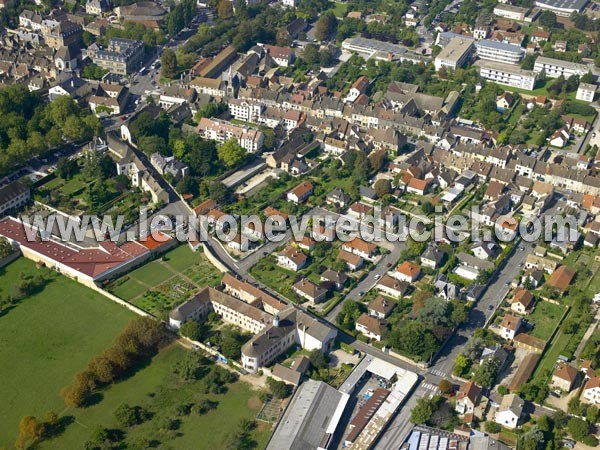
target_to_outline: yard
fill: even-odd
[[[0,448],[12,448],[18,433],[18,424],[23,416],[30,415],[40,417],[47,411],[52,410],[61,413],[65,406],[59,394],[60,389],[70,383],[74,374],[82,369],[91,357],[108,347],[114,338],[134,315],[130,312],[87,288],[65,277],[52,273],[46,269],[38,269],[34,263],[24,258],[20,258],[0,271],[0,296],[12,295],[20,281],[43,272],[53,277],[45,286],[42,291],[28,297],[0,316],[0,417]],[[82,448],[78,445],[61,448]]]
[[[116,384],[102,392],[102,399],[96,404],[84,409],[70,409],[65,413],[74,415],[75,422],[68,426],[63,434],[42,444],[41,449],[68,449],[83,448],[82,444],[89,439],[93,430],[99,426],[111,429],[121,428],[114,418],[114,411],[123,403],[133,406],[140,406],[152,413],[150,420],[124,430],[124,448],[171,448],[209,450],[224,448],[225,443],[236,431],[241,419],[253,420],[262,404],[257,397],[257,392],[253,391],[250,385],[241,381],[227,385],[227,392],[223,394],[205,394],[201,380],[184,382],[172,372],[174,365],[188,351],[174,343],[159,352],[148,365],[126,380]],[[207,398],[218,403],[217,408],[204,414],[193,411],[188,415],[181,416],[176,413],[177,406],[192,403],[197,404]],[[256,448],[264,448],[271,430],[269,425],[259,422],[251,437],[256,443]],[[177,430],[168,430],[164,424],[170,419],[177,419],[179,423]]]
[[[535,337],[540,339],[547,340],[550,338],[565,311],[564,307],[544,301],[538,301],[532,314],[526,318],[527,320],[533,323],[534,327],[530,334]]]
[[[160,318],[164,318],[173,307],[189,298],[194,293],[207,285],[219,286],[223,275],[206,258],[201,251],[194,252],[186,245],[181,245],[160,257],[116,280],[108,286],[108,290],[119,297],[132,303]]]
[[[273,257],[269,255],[269,257],[264,258],[251,268],[250,273],[255,278],[263,283],[267,286],[275,290],[290,299],[298,299],[297,295],[292,291],[292,286],[299,275],[298,273],[285,269],[276,264]]]

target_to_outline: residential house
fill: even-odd
[[[483,241],[475,244],[471,249],[474,255],[478,258],[483,260],[487,260],[491,258],[494,259],[497,257],[500,252],[499,246],[495,242],[489,241]]]
[[[362,267],[364,262],[363,258],[358,255],[349,252],[341,249],[338,254],[337,259],[343,260],[346,264],[346,266],[349,270],[354,271],[358,270]]]
[[[291,286],[296,294],[312,303],[319,303],[325,300],[328,290],[325,288],[316,284],[308,279],[304,278]]]
[[[367,242],[357,237],[356,237],[351,240],[343,243],[341,249],[359,256],[364,259],[373,260],[375,257],[377,246],[371,242]]]
[[[499,408],[495,416],[494,421],[502,426],[510,429],[514,429],[517,427],[523,411],[524,402],[517,394],[508,394],[503,397]]]
[[[369,315],[376,317],[380,319],[384,319],[388,317],[396,305],[395,302],[389,300],[380,295],[378,295],[375,299],[370,302],[368,306],[368,311]]]
[[[420,257],[421,265],[432,269],[436,269],[443,261],[446,255],[444,251],[440,249],[437,245],[429,245],[425,251]]]
[[[582,401],[593,404],[600,405],[600,376],[592,376],[586,383],[583,389],[581,397]]]
[[[345,273],[340,271],[336,271],[332,269],[327,269],[322,273],[320,278],[322,282],[329,283],[334,286],[336,290],[341,291],[344,287],[348,279],[348,277]]]
[[[501,323],[500,328],[501,336],[505,339],[509,340],[513,340],[521,326],[522,322],[521,318],[510,314],[506,314],[503,319]]]
[[[297,271],[301,269],[306,265],[308,261],[308,257],[303,253],[291,246],[287,246],[282,252],[277,255],[277,263],[281,266],[285,268],[293,271]]]
[[[551,381],[550,385],[555,388],[557,388],[567,393],[571,391],[578,377],[579,373],[577,369],[568,364],[564,363],[559,363],[556,367],[553,372]]]
[[[326,203],[332,205],[337,206],[343,209],[350,201],[350,196],[344,192],[341,188],[335,188],[328,193],[326,199]]]
[[[356,321],[355,325],[355,329],[365,336],[370,339],[374,339],[380,342],[385,332],[386,322],[376,317],[370,316],[364,312]]]
[[[546,283],[549,287],[550,286],[561,294],[564,294],[570,285],[572,281],[575,276],[575,271],[567,266],[565,265],[561,265],[551,274]]]
[[[393,298],[397,299],[405,296],[408,291],[409,287],[409,283],[405,281],[401,281],[386,274],[379,281],[376,286],[377,290]]]
[[[292,201],[296,203],[302,203],[308,199],[313,193],[313,184],[309,181],[304,181],[287,193],[287,197],[288,201]]]
[[[397,280],[406,282],[411,283],[417,280],[421,273],[421,267],[408,261],[405,261],[398,265],[394,273],[394,276]]]
[[[513,298],[510,300],[511,306],[511,310],[519,314],[524,315],[528,314],[532,311],[534,303],[534,296],[526,289],[519,287],[517,287],[514,292]]]
[[[476,385],[473,381],[468,381],[461,386],[457,394],[456,399],[455,411],[461,415],[470,414],[474,413],[475,408],[479,402],[481,394],[481,388]]]

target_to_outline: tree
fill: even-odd
[[[16,445],[17,448],[24,448],[42,439],[45,433],[45,425],[33,416],[24,416],[19,423],[19,436]]]
[[[180,327],[180,331],[181,335],[193,340],[199,340],[201,336],[200,327],[198,322],[194,320],[189,320]]]
[[[285,382],[276,380],[272,377],[268,377],[267,383],[271,392],[275,398],[280,399],[286,398],[290,393],[289,386]]]
[[[451,382],[447,379],[442,379],[439,384],[438,386],[441,392],[446,395],[450,394],[453,390],[453,386]]]
[[[319,47],[314,44],[307,44],[302,53],[302,58],[310,65],[315,65],[320,62]]]
[[[177,57],[174,51],[170,48],[166,48],[163,53],[161,57],[162,75],[167,78],[172,78],[176,75],[177,69]]]
[[[417,424],[426,424],[430,419],[433,414],[434,410],[434,404],[431,399],[424,397],[418,399],[415,407],[412,409],[410,419],[411,422]]]
[[[129,427],[143,423],[146,420],[150,417],[150,413],[142,408],[138,406],[130,406],[127,404],[123,403],[115,410],[114,414],[115,418],[120,425]]]
[[[477,368],[472,380],[483,387],[489,387],[493,386],[497,373],[499,365],[497,358],[489,358],[484,361]]]
[[[219,0],[217,8],[217,13],[219,18],[222,19],[228,19],[232,17],[233,15],[233,4],[231,1],[227,0]]]
[[[359,303],[351,300],[348,300],[343,303],[342,309],[338,315],[336,319],[336,323],[340,326],[346,329],[354,329],[355,322],[360,316],[362,312],[361,307]]]
[[[317,40],[322,41],[327,40],[334,33],[337,26],[337,19],[332,11],[327,11],[319,17],[316,23],[315,36]]]
[[[219,159],[228,167],[231,168],[236,167],[243,163],[246,157],[246,152],[244,148],[239,144],[235,138],[231,138],[224,142],[217,150]]]
[[[568,432],[572,435],[574,439],[578,441],[582,441],[585,437],[589,435],[589,428],[587,423],[582,419],[578,417],[573,417],[568,421],[567,426]]]
[[[321,351],[317,349],[313,349],[309,354],[309,359],[313,367],[318,370],[323,369],[327,367],[328,360],[325,354]]]
[[[178,375],[181,379],[185,381],[189,381],[198,379],[202,367],[204,362],[204,358],[196,352],[186,352],[182,358],[174,364],[173,372]]]
[[[13,251],[12,245],[10,243],[5,237],[0,237],[0,259],[4,258],[10,255]]]
[[[462,376],[470,365],[470,361],[464,354],[460,353],[456,356],[455,365],[453,370],[453,374],[457,376]]]
[[[391,193],[392,188],[391,183],[388,179],[382,179],[384,178],[377,180],[374,185],[374,189],[378,197],[381,198],[385,195]]]
[[[76,161],[66,157],[60,157],[57,163],[57,174],[62,178],[66,180],[71,179],[75,175],[78,170],[78,166]]]
[[[149,136],[140,137],[138,144],[140,150],[149,156],[154,153],[165,154],[167,151],[165,140],[161,137],[156,135]]]
[[[521,63],[521,68],[525,70],[533,70],[536,58],[537,57],[533,54],[529,54],[525,55]]]
[[[429,215],[433,213],[434,211],[434,207],[431,202],[427,201],[425,201],[421,204],[421,208],[423,212],[425,215]]]
[[[385,150],[373,151],[368,157],[368,160],[370,169],[374,172],[380,172],[384,166],[387,160],[387,153]]]
[[[539,17],[539,23],[543,26],[549,29],[556,27],[557,22],[556,15],[556,14],[550,11],[546,10],[542,11]]]
[[[438,343],[434,334],[428,329],[426,325],[419,321],[404,321],[399,329],[393,329],[389,337],[389,341],[392,347],[408,354],[422,360],[429,360],[438,349]]]

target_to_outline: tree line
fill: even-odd
[[[87,404],[97,389],[111,384],[124,376],[142,362],[147,360],[156,354],[158,350],[166,341],[166,334],[163,327],[159,322],[147,317],[140,317],[131,321],[127,326],[117,337],[112,346],[99,355],[92,358],[84,370],[76,374],[72,384],[62,389],[61,394],[67,406],[80,407]]]

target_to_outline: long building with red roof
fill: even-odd
[[[42,239],[38,230],[12,217],[8,217],[0,221],[0,235],[6,237],[12,244],[17,244],[25,257],[36,262],[42,262],[48,267],[77,280],[83,284],[92,285],[100,281],[115,277],[139,264],[150,257],[151,253],[150,249],[136,241],[131,241],[118,245],[109,240],[104,241],[93,247],[81,247],[76,244],[64,242],[53,236],[46,239]],[[28,236],[36,236],[31,241]]]

